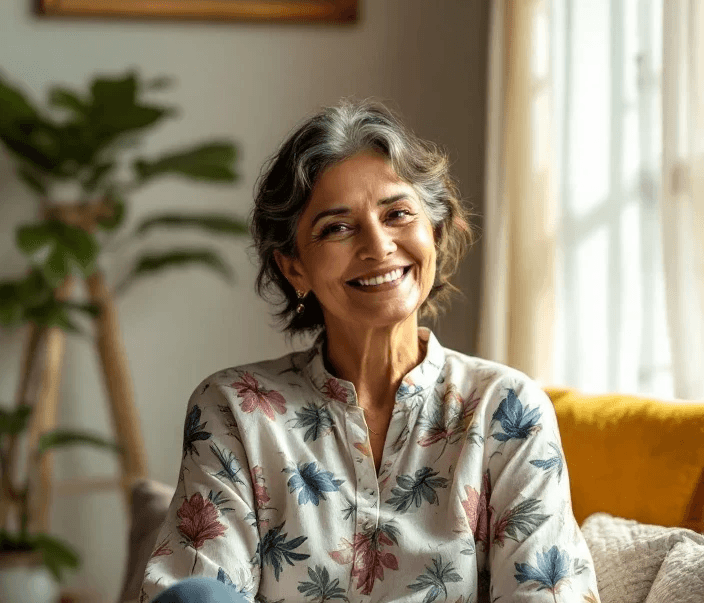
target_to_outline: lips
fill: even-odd
[[[403,267],[399,267],[376,272],[359,278],[348,281],[348,284],[358,287],[366,287],[377,286],[386,283],[395,281],[401,278],[410,270],[410,266]]]

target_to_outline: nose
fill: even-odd
[[[397,247],[392,234],[385,229],[382,224],[377,221],[374,221],[364,226],[360,238],[360,247],[359,252],[361,259],[371,259],[380,261],[396,251]]]

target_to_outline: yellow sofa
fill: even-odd
[[[580,525],[592,513],[603,512],[649,524],[685,527],[704,533],[704,402],[669,402],[626,395],[586,395],[571,389],[545,388],[556,410],[570,482],[574,514]]]

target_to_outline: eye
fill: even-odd
[[[409,217],[415,216],[416,214],[407,209],[401,208],[391,210],[387,215],[387,218],[392,221],[397,221],[402,220]]]
[[[324,227],[320,232],[315,238],[318,239],[322,239],[332,235],[343,234],[351,229],[347,224],[343,223],[333,223]]]

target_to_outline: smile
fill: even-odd
[[[386,284],[394,285],[401,281],[411,268],[409,267],[395,269],[385,274],[367,279],[355,279],[347,282],[350,284],[357,287],[366,287],[364,288],[377,287]]]

